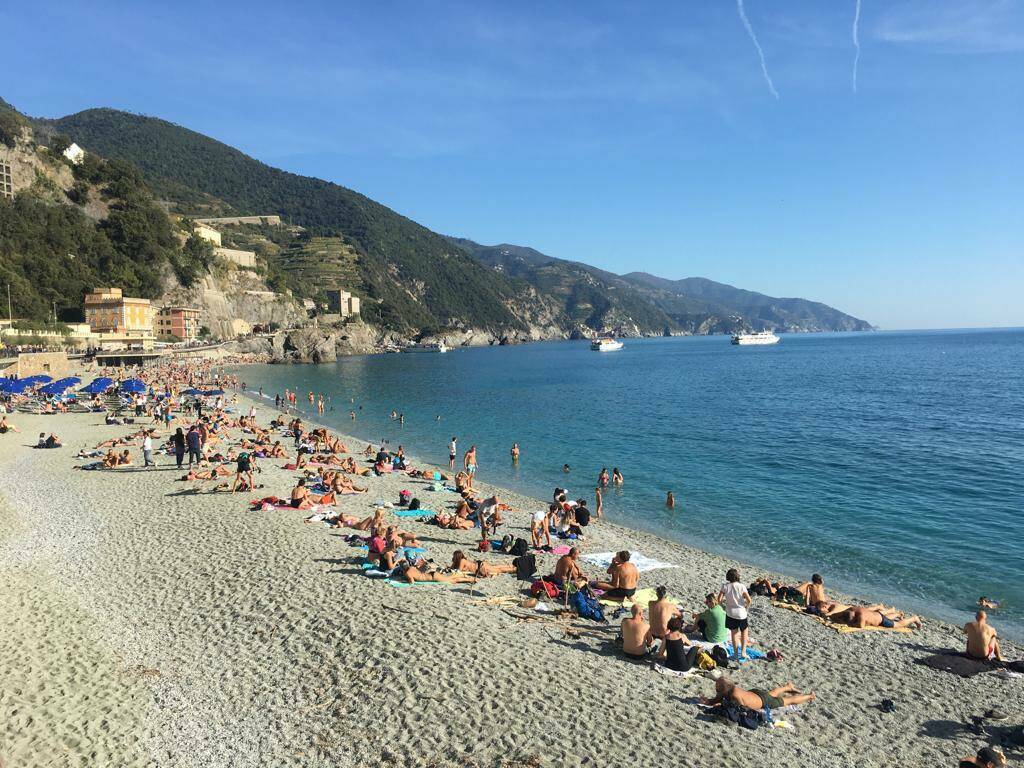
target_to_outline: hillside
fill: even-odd
[[[449,239],[475,258],[497,272],[527,282],[540,292],[557,300],[561,309],[577,329],[627,336],[671,333],[680,329],[669,315],[615,275],[584,264],[554,258],[527,247],[508,245],[485,246],[463,238]]]
[[[575,321],[596,330],[609,329],[623,336],[622,329],[632,324],[642,333],[662,332],[700,334],[731,333],[739,330],[768,328],[785,331],[828,331],[871,330],[870,324],[823,304],[797,298],[779,299],[702,278],[688,278],[674,281],[639,272],[618,275],[584,264],[555,258],[532,248],[507,244],[485,246],[463,238],[449,238],[452,242],[494,270],[525,281],[562,302],[564,311]]]
[[[344,236],[357,252],[360,284],[352,287],[356,292],[379,303],[379,318],[386,326],[404,330],[435,330],[451,327],[470,326],[497,331],[525,329],[525,321],[510,308],[528,297],[519,284],[495,276],[440,236],[362,195],[333,183],[272,168],[227,145],[166,121],[108,109],[92,109],[55,120],[37,120],[38,127],[66,134],[82,146],[107,157],[124,159],[138,167],[157,196],[173,202],[182,213],[205,214],[221,201],[237,213],[275,213],[319,236]]]
[[[622,276],[623,280],[643,291],[650,300],[683,325],[704,314],[724,317],[741,316],[747,327],[755,329],[767,328],[792,331],[861,331],[873,329],[870,324],[822,303],[799,298],[777,298],[702,278],[687,278],[673,281],[641,272],[633,272]]]

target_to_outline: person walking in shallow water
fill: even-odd
[[[672,491],[668,491],[666,499],[666,507],[669,509],[675,509],[675,502],[674,495]]]
[[[513,464],[518,463],[520,454],[520,451],[518,443],[514,442],[510,450],[511,459]]]

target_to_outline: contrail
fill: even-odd
[[[853,92],[857,94],[857,85],[858,67],[860,55],[859,32],[859,24],[861,9],[861,0],[856,0],[855,9],[855,14],[852,29],[852,38],[855,49],[855,57],[853,65],[852,78],[852,84]]]
[[[764,54],[753,29],[746,15],[744,7],[743,0],[736,0],[737,8],[739,15],[758,54],[763,75],[767,85],[772,95],[779,100],[779,95],[774,86],[767,68]]]

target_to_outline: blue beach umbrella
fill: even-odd
[[[138,379],[130,379],[121,383],[120,388],[122,392],[133,393],[143,393],[146,389],[146,384]]]
[[[97,394],[105,392],[114,383],[112,378],[108,377],[100,377],[95,379],[79,391],[88,394]]]
[[[202,394],[207,397],[212,396],[217,396],[225,394],[224,390],[220,389],[213,389],[215,390],[210,390],[203,393]]]
[[[44,374],[40,374],[23,378],[19,381],[25,382],[30,386],[34,386],[38,384],[44,384],[53,381],[52,377]]]

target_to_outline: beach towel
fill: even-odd
[[[677,568],[682,566],[659,561],[647,557],[637,552],[631,553],[630,561],[637,569],[641,573],[663,568]],[[581,556],[583,560],[588,563],[605,568],[610,566],[615,553],[611,552],[601,552]]]
[[[540,549],[536,549],[530,550],[536,554],[548,554],[561,555],[568,554],[571,548],[570,546],[564,545],[560,545],[552,548],[550,552]]]
[[[430,518],[436,514],[433,511],[421,508],[421,509],[412,510],[408,509],[396,509],[392,510],[396,517],[403,518],[413,518],[425,516]]]
[[[681,678],[687,678],[697,676],[701,674],[700,670],[696,668],[692,668],[686,672],[673,670],[660,664],[656,663],[653,666],[653,670],[661,674]]]

